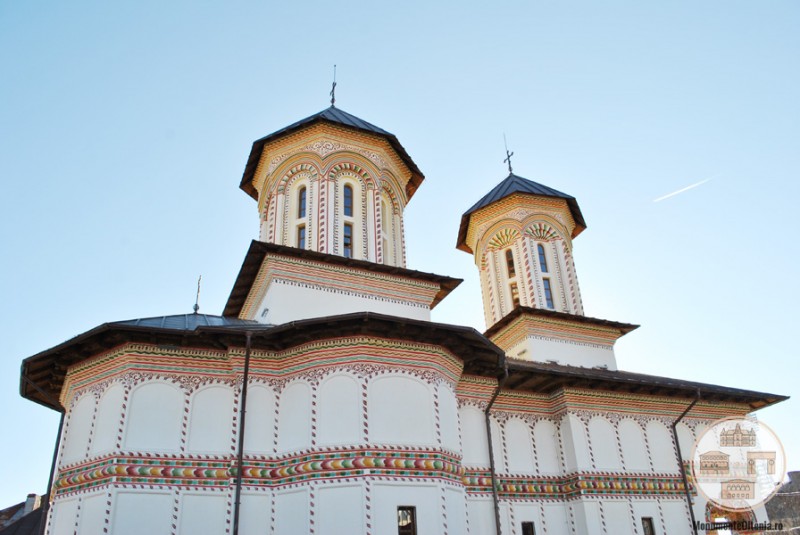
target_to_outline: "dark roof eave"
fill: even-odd
[[[131,341],[146,341],[153,344],[195,347],[228,347],[232,345],[244,345],[247,333],[251,332],[254,347],[280,349],[327,337],[334,338],[359,334],[405,339],[440,345],[448,348],[462,359],[473,373],[483,373],[501,368],[505,357],[501,349],[472,328],[397,317],[369,312],[300,320],[277,326],[240,323],[223,326],[202,325],[190,330],[126,324],[122,322],[106,323],[42,352],[22,360],[20,387],[21,396],[55,410],[63,410],[58,401],[63,381],[51,373],[54,367],[65,368],[101,352]],[[43,397],[23,379],[33,371],[39,376],[40,388],[49,392]],[[53,381],[57,383],[55,391],[47,386]],[[89,352],[84,345],[100,348]],[[35,376],[31,381],[37,383]]]
[[[341,256],[309,250],[252,240],[223,311],[223,316],[230,317],[238,317],[267,254],[271,253],[361,269],[381,273],[421,279],[440,284],[440,290],[435,296],[431,305],[431,309],[435,308],[445,297],[464,281],[461,279],[394,266],[362,260],[348,258]]]
[[[587,324],[599,327],[606,327],[618,330],[623,335],[639,328],[639,325],[625,323],[601,319],[580,315],[567,313],[544,309],[522,306],[518,306],[484,332],[484,336],[490,338],[518,317],[524,315],[531,315]]]
[[[560,195],[552,195],[540,193],[533,193],[518,191],[513,191],[492,201],[496,202],[515,194],[556,198],[565,200],[575,221],[576,225],[570,237],[574,239],[576,237],[587,228],[587,225],[581,211],[575,198],[564,194]],[[462,215],[457,238],[456,248],[465,252],[472,254],[472,250],[466,242],[467,233],[469,226],[469,222],[472,214],[492,204],[481,205],[482,199]]]
[[[646,389],[649,395],[680,395],[691,398],[699,391],[702,399],[745,403],[755,410],[789,399],[788,396],[760,392],[658,376],[621,371],[579,367],[556,364],[514,360],[510,359],[508,363],[510,375],[519,374],[525,376],[516,384],[522,384],[526,378],[536,375],[549,376],[554,380],[542,382],[547,385],[544,390],[550,391],[566,384],[579,388],[586,387],[614,390],[622,389],[632,391],[639,391]]]
[[[239,187],[254,199],[258,201],[258,194],[252,182],[265,145],[269,142],[313,125],[324,122],[345,128],[385,138],[411,172],[411,176],[406,187],[406,194],[409,200],[424,180],[424,175],[399,141],[395,135],[377,127],[369,128],[360,127],[354,124],[347,124],[326,118],[322,115],[328,110],[323,111],[254,141],[252,145]]]

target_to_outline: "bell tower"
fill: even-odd
[[[506,178],[462,215],[457,244],[458,249],[473,254],[480,276],[485,320],[488,330],[485,334],[512,358],[584,367],[616,368],[613,346],[616,340],[636,326],[585,317],[572,252],[573,239],[587,227],[575,197],[511,173]]]
[[[254,141],[239,188],[257,201],[260,218],[260,241],[400,267],[406,267],[403,219],[404,208],[424,178],[395,135],[333,106]]]
[[[260,224],[259,240],[252,242],[224,312],[228,316],[275,325],[313,318],[365,312],[430,321],[430,312],[461,280],[407,269],[403,217],[404,209],[425,177],[393,134],[331,105],[326,109],[254,141],[239,187],[257,201]]]
[[[543,185],[510,173],[506,178],[462,215],[457,248],[473,254],[480,274],[486,324],[490,327],[519,306],[583,315],[583,307],[572,255],[572,239],[585,229],[586,225],[575,198]]]

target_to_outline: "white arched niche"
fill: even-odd
[[[95,396],[91,393],[85,394],[76,401],[70,411],[69,424],[65,438],[65,442],[61,460],[61,465],[70,464],[84,459],[87,453],[92,427],[92,421],[95,409],[96,401]]]
[[[534,447],[536,452],[538,464],[538,472],[542,475],[556,475],[561,473],[560,465],[558,435],[558,430],[555,424],[549,420],[539,420],[534,424],[533,433]]]
[[[244,440],[244,449],[247,454],[268,454],[273,452],[274,444],[274,434],[276,403],[275,395],[272,389],[262,384],[250,384],[248,389],[246,426]]]
[[[362,415],[361,386],[355,378],[346,374],[338,374],[326,378],[319,386],[317,397],[317,441],[319,445],[338,445],[357,444],[362,442]]]
[[[533,448],[532,449],[533,442],[530,427],[527,422],[518,418],[510,418],[506,423],[504,427],[504,435],[507,454],[508,466],[508,473],[513,474],[527,475],[535,473],[535,466]]]
[[[655,472],[664,473],[674,473],[678,468],[677,458],[674,450],[672,433],[663,422],[655,420],[650,420],[646,426],[646,432],[653,462],[653,468]]]
[[[459,432],[459,417],[456,396],[453,390],[445,383],[443,382],[438,385],[438,400],[439,420],[442,442],[442,446],[446,449],[457,452],[461,451]]]
[[[98,405],[94,436],[92,442],[91,449],[92,455],[113,451],[116,447],[116,442],[122,417],[122,407],[124,396],[124,385],[117,383],[109,387],[103,394],[99,401]]]
[[[488,467],[490,463],[489,458],[485,419],[484,413],[478,408],[472,405],[462,405],[459,409],[459,416],[461,424],[461,428],[463,455],[463,465],[473,467]]]
[[[227,385],[214,385],[201,388],[191,395],[187,451],[194,453],[224,454],[233,452],[233,402],[234,398],[232,386]]]
[[[145,383],[133,389],[131,394],[124,441],[125,449],[135,451],[161,451],[176,452],[180,450],[180,441],[183,410],[183,393],[177,386],[164,382],[155,381]]]
[[[303,381],[295,381],[289,385],[281,392],[279,402],[277,447],[278,453],[281,453],[309,448],[311,444],[311,401],[312,391],[310,386]]]
[[[638,423],[628,418],[624,418],[619,422],[618,427],[621,446],[626,470],[639,472],[650,471],[650,466],[647,451],[642,430]]]
[[[368,387],[368,414],[370,442],[381,444],[426,445],[436,445],[436,439],[434,423],[434,411],[431,388],[428,384],[410,376],[395,375],[380,377],[371,381]]]
[[[591,442],[594,462],[596,470],[605,471],[612,471],[622,469],[618,448],[616,434],[611,422],[600,416],[596,416],[589,421],[589,431]]]

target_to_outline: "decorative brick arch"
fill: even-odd
[[[526,227],[524,231],[525,235],[530,237],[537,241],[552,241],[561,238],[559,232],[546,222],[538,221]]]
[[[486,252],[502,249],[507,247],[519,239],[520,233],[516,228],[506,227],[496,232],[487,243]]]
[[[325,174],[329,180],[336,180],[340,174],[347,171],[359,177],[364,184],[365,188],[371,185],[374,189],[375,185],[373,177],[365,167],[354,162],[346,161],[340,161],[332,165],[327,169]]]
[[[307,173],[310,180],[316,180],[320,174],[318,167],[312,163],[306,162],[302,162],[290,167],[281,177],[277,183],[276,188],[278,194],[284,193],[296,176],[301,173]]]

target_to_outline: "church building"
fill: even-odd
[[[459,279],[408,268],[403,213],[425,178],[395,135],[333,106],[255,141],[239,187],[253,199],[261,233],[250,245],[221,315],[185,314],[108,322],[22,361],[21,396],[62,413],[47,516],[47,534],[179,535],[216,534],[513,535],[669,535],[693,533],[692,520],[713,519],[717,512],[688,484],[683,468],[696,437],[715,419],[746,414],[783,400],[783,396],[618,370],[613,346],[637,325],[585,316],[572,252],[573,242],[587,226],[575,197],[511,173],[462,215],[455,247],[473,256],[481,284],[486,331],[431,321],[431,310],[459,285]],[[765,521],[763,508],[751,514],[753,520]]]

